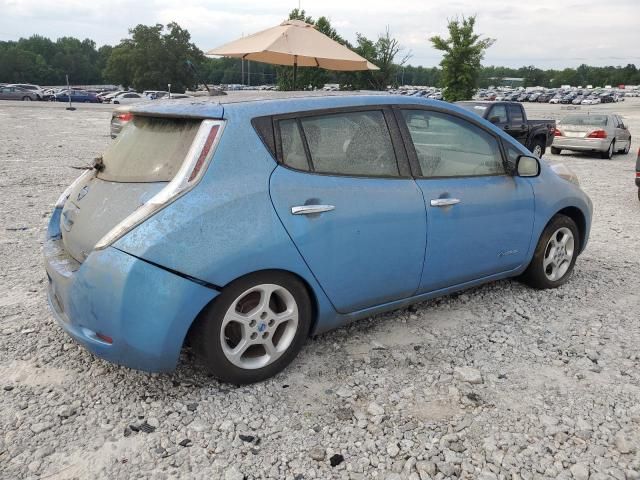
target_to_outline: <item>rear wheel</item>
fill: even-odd
[[[231,283],[201,314],[191,334],[191,342],[196,354],[214,376],[223,381],[234,384],[247,384],[264,380],[275,375],[285,368],[296,356],[307,338],[310,329],[312,312],[310,299],[306,289],[300,280],[284,272],[266,271],[250,275]]]
[[[631,142],[631,138],[629,138],[629,139],[626,146],[621,152],[623,154],[628,154],[630,150]]]
[[[615,141],[612,141],[609,147],[606,151],[600,153],[602,159],[612,159],[614,151],[615,151]]]
[[[560,155],[562,151],[560,148],[555,147],[551,147],[551,153],[555,155]]]
[[[560,286],[568,280],[574,267],[579,249],[580,238],[577,226],[572,219],[564,215],[555,215],[544,230],[539,240],[532,260],[522,277],[523,281],[534,288],[542,289],[555,288]]]
[[[535,138],[533,142],[532,148],[531,150],[534,155],[539,158],[540,158],[544,155],[546,146],[544,141],[543,140],[539,138]]]

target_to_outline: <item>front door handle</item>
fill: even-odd
[[[335,209],[335,206],[331,205],[303,205],[301,206],[295,206],[291,208],[291,213],[294,215],[305,215],[322,213],[331,211]]]
[[[431,206],[438,207],[442,207],[454,205],[460,203],[460,199],[454,198],[442,198],[438,199],[432,199],[430,202]]]

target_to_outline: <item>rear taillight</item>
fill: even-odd
[[[126,112],[127,113],[122,113],[117,115],[117,118],[122,122],[128,122],[132,120],[134,116],[132,113]]]
[[[563,134],[559,129],[555,128],[553,132],[553,136],[563,136]]]
[[[204,145],[197,160],[189,177],[188,182],[192,182],[198,175],[205,161],[217,136],[220,125],[214,125],[211,129],[208,135]]]
[[[607,132],[604,130],[596,130],[592,132],[586,137],[589,138],[602,139],[606,139],[607,137]]]
[[[109,344],[113,344],[113,340],[112,337],[106,335],[98,332],[96,332],[95,336],[100,340],[105,343]]]
[[[224,127],[224,122],[219,120],[203,120],[199,129],[183,163],[175,177],[159,192],[116,226],[103,237],[94,247],[97,250],[103,249],[112,244],[132,229],[193,188],[199,183],[213,155],[217,143],[221,137]]]

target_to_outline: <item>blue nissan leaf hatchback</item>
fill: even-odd
[[[52,214],[44,248],[51,309],[64,330],[98,357],[137,369],[156,372],[173,370],[186,339],[211,373],[221,380],[237,384],[256,382],[272,376],[290,364],[308,337],[358,319],[498,279],[517,276],[534,288],[555,288],[566,282],[589,237],[592,204],[568,169],[554,169],[490,123],[454,105],[416,97],[352,94],[327,96],[223,97],[136,105],[131,108],[131,119],[105,153],[61,195]]]

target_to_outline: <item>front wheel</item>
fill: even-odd
[[[615,151],[615,141],[612,141],[609,147],[606,151],[600,153],[602,159],[612,159],[614,151]]]
[[[560,155],[562,151],[560,148],[555,147],[551,147],[551,153],[555,155]]]
[[[31,101],[32,99],[28,96],[24,96],[22,99],[22,101]]]
[[[522,276],[523,281],[532,287],[540,289],[556,288],[567,282],[573,270],[579,249],[580,239],[578,229],[574,221],[565,215],[555,215],[544,230],[539,240],[531,262]]]
[[[234,384],[248,384],[264,380],[275,375],[285,368],[296,356],[302,347],[309,333],[312,313],[311,303],[305,286],[295,277],[280,271],[264,271],[242,278],[231,283],[222,292],[200,315],[190,335],[192,345],[196,354],[212,374],[222,381]]]

